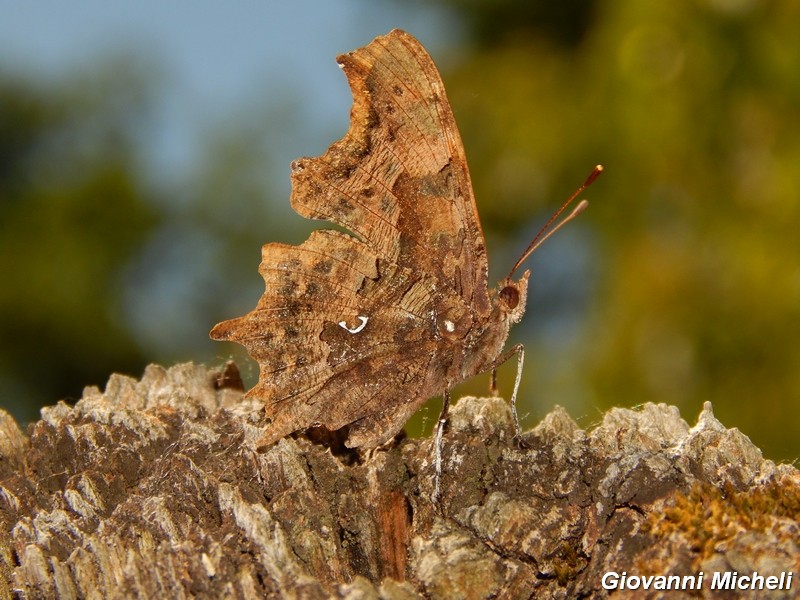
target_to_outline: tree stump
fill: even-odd
[[[636,410],[612,409],[589,431],[584,431],[559,407],[516,442],[508,403],[499,398],[462,398],[453,408],[445,437],[441,499],[433,504],[432,440],[399,438],[377,450],[361,453],[345,449],[335,437],[316,430],[284,439],[260,452],[255,446],[267,421],[259,402],[242,399],[241,382],[232,362],[219,370],[191,364],[148,368],[140,381],[114,374],[103,392],[90,386],[77,404],[48,407],[24,435],[9,414],[0,414],[0,596],[4,598],[421,598],[549,598],[604,597],[603,576],[610,572],[632,575],[707,575],[705,587],[693,594],[718,598],[709,588],[713,571],[771,575],[800,570],[800,476],[794,467],[771,463],[740,431],[722,426],[707,403],[694,428],[682,420],[675,406],[645,404]],[[639,590],[616,591],[615,598],[657,596],[660,592]],[[728,597],[749,597],[756,592],[735,590]]]

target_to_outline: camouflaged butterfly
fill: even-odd
[[[291,206],[303,217],[333,221],[353,234],[319,229],[299,246],[272,243],[264,245],[260,270],[267,287],[256,308],[245,316],[220,323],[210,332],[213,339],[240,342],[260,365],[260,380],[247,394],[263,401],[271,421],[260,444],[270,444],[293,432],[320,425],[332,431],[347,427],[347,447],[375,447],[393,438],[411,416],[430,397],[444,393],[445,399],[437,433],[437,474],[440,467],[441,435],[452,387],[463,380],[493,369],[516,353],[519,366],[511,403],[515,404],[524,350],[518,345],[501,355],[511,325],[521,319],[525,309],[529,271],[515,281],[510,277],[531,251],[530,247],[511,272],[493,291],[487,287],[487,255],[461,139],[439,74],[429,55],[415,37],[396,29],[356,51],[337,57],[354,95],[349,132],[322,156],[293,161]]]

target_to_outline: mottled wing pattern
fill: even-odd
[[[260,271],[266,282],[266,290],[253,311],[242,317],[220,323],[211,332],[212,338],[233,340],[244,345],[260,367],[259,383],[247,393],[264,400],[272,420],[263,443],[270,443],[298,429],[318,423],[336,429],[383,411],[397,401],[396,396],[403,387],[419,387],[427,371],[426,362],[433,355],[435,342],[430,330],[423,325],[430,306],[431,281],[396,267],[379,277],[376,257],[363,243],[346,234],[329,230],[315,231],[300,247],[273,243],[264,246]]]
[[[333,430],[350,424],[348,446],[375,446],[396,434],[413,411],[432,394],[430,381],[444,382],[444,374],[433,372],[433,360],[441,343],[433,316],[438,306],[456,303],[489,314],[485,250],[460,138],[437,71],[430,57],[415,39],[398,29],[354,52],[338,57],[354,93],[350,130],[322,156],[293,162],[292,206],[303,216],[328,220],[341,225],[357,236],[326,230],[314,232],[300,247],[274,243],[265,245],[260,270],[267,287],[255,310],[243,317],[218,324],[211,332],[213,338],[241,342],[260,366],[260,381],[248,394],[264,400],[271,422],[262,443],[270,443],[296,430],[320,423]]]
[[[485,247],[461,139],[439,74],[430,56],[416,39],[403,31],[395,30],[356,51],[337,57],[347,77],[354,96],[349,132],[321,157],[297,160],[293,165],[292,207],[303,216],[333,221],[355,233],[382,259],[431,275],[441,286],[452,289],[479,313],[488,313],[487,266]]]

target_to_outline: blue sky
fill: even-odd
[[[92,0],[71,3],[50,1],[0,3],[0,68],[37,77],[58,77],[97,65],[105,55],[130,53],[158,66],[166,84],[159,87],[156,110],[160,133],[152,142],[151,157],[168,173],[192,164],[200,130],[259,94],[286,87],[295,95],[306,100],[300,108],[310,132],[298,132],[301,139],[318,130],[321,136],[329,136],[332,122],[345,130],[351,98],[344,78],[333,62],[336,55],[355,48],[395,27],[405,28],[421,39],[434,56],[456,38],[458,29],[452,16],[418,3],[357,0],[275,2],[186,0],[163,2],[148,0],[122,3]],[[286,164],[298,153],[296,148],[285,148]]]

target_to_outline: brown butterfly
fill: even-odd
[[[439,74],[431,58],[415,37],[397,29],[362,48],[337,58],[348,79],[354,98],[349,131],[320,157],[293,161],[291,205],[303,217],[332,221],[353,234],[318,229],[300,246],[271,243],[263,246],[260,270],[267,288],[252,313],[214,326],[211,338],[240,342],[260,365],[260,380],[248,394],[264,401],[271,422],[260,442],[265,446],[295,431],[321,425],[332,431],[347,427],[347,447],[374,447],[394,438],[412,414],[430,397],[444,393],[445,399],[437,433],[437,465],[451,387],[463,380],[495,368],[516,353],[519,366],[511,403],[515,403],[524,351],[520,345],[501,355],[511,324],[520,321],[525,309],[529,270],[516,281],[510,278],[534,247],[534,243],[495,290],[488,290],[486,250],[461,139]],[[559,224],[563,224],[581,209],[583,204]]]

